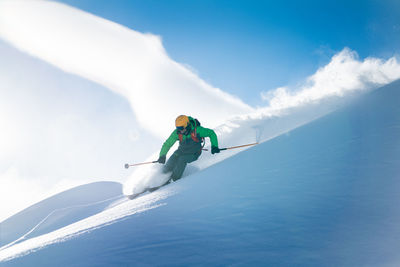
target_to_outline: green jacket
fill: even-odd
[[[187,151],[193,151],[193,149],[188,147],[192,147],[196,146],[195,151],[201,152],[201,147],[200,143],[197,143],[192,140],[191,134],[196,128],[197,137],[203,138],[205,137],[209,137],[211,142],[212,146],[218,147],[218,141],[217,136],[212,129],[205,128],[201,126],[197,126],[195,120],[189,116],[189,121],[191,124],[191,131],[186,134],[187,135],[182,135],[182,141],[179,146],[178,150]],[[173,145],[179,140],[179,135],[176,129],[171,133],[168,139],[164,142],[160,152],[159,156],[165,156]]]

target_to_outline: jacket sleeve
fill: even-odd
[[[216,133],[212,129],[206,128],[199,126],[197,128],[197,134],[199,134],[201,138],[202,137],[209,137],[212,146],[218,147],[218,141]]]
[[[159,155],[160,157],[163,156],[167,155],[167,154],[169,150],[175,143],[179,138],[177,133],[176,130],[174,130],[166,141],[164,142]]]

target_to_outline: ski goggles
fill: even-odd
[[[178,126],[175,128],[179,131],[184,131],[185,129],[186,128],[182,126]]]

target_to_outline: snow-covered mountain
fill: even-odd
[[[126,184],[127,176],[132,174],[121,167],[125,161],[140,162],[157,151],[172,129],[174,118],[183,113],[199,119],[205,127],[217,129],[221,146],[232,146],[257,140],[265,141],[305,124],[338,108],[336,100],[350,100],[350,95],[375,89],[400,78],[400,65],[396,58],[358,57],[357,52],[345,47],[336,53],[327,64],[318,68],[316,72],[292,85],[283,84],[277,89],[260,87],[262,101],[259,107],[250,106],[227,91],[218,88],[204,80],[192,67],[171,57],[162,42],[163,37],[130,29],[123,25],[55,1],[1,0],[0,5],[0,124],[2,137],[0,141],[0,203],[9,203],[0,207],[0,221],[33,204],[50,196],[79,185],[105,180],[124,183],[124,192],[134,191],[139,183],[145,182],[139,172],[135,172]],[[205,153],[200,161],[192,164],[191,173],[204,169],[231,156],[237,150],[210,157]]]
[[[113,183],[94,183],[50,198],[2,222],[0,256],[1,266],[85,266],[230,265],[253,266],[395,266],[399,264],[400,228],[398,224],[400,213],[397,203],[400,192],[400,80],[369,93],[355,98],[348,105],[330,114],[228,158],[188,173],[182,180],[130,201],[122,196],[121,185]]]

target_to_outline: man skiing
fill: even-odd
[[[218,147],[218,140],[215,132],[211,129],[205,128],[201,126],[198,120],[186,115],[181,115],[176,118],[175,124],[176,128],[171,134],[168,139],[164,142],[160,152],[158,162],[166,165],[162,168],[164,173],[172,172],[170,178],[175,181],[181,178],[187,164],[197,160],[201,154],[202,150],[202,143],[205,137],[209,137],[211,142],[211,154],[219,153],[221,151]],[[169,150],[179,139],[179,146],[166,163],[166,156]]]

